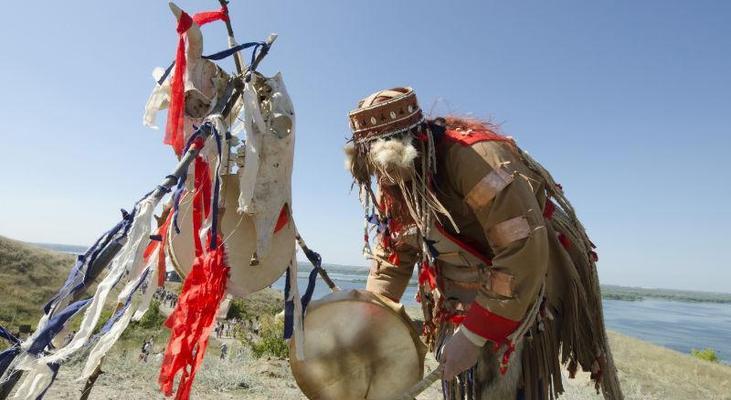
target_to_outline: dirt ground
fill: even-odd
[[[731,367],[697,360],[682,354],[617,334],[612,333],[610,337],[624,390],[627,399],[711,399],[726,400],[731,399]],[[229,359],[220,361],[219,342],[213,340],[209,349],[206,359],[193,387],[192,399],[206,400],[221,399],[244,399],[263,400],[304,399],[293,378],[286,360],[276,359],[254,359],[247,349],[234,341],[229,341]],[[100,377],[89,399],[110,399],[130,400],[135,399],[165,399],[158,391],[156,382],[160,364],[161,354],[153,354],[147,363],[138,361],[136,352],[129,351],[110,354],[104,366],[105,373]],[[81,369],[81,363],[73,363],[62,368],[57,382],[47,395],[46,399],[78,399],[83,383],[73,381]],[[599,399],[585,375],[572,380],[565,379],[566,393],[561,399],[573,400]],[[441,399],[439,384],[435,383],[418,398],[433,400]],[[428,356],[426,365],[427,373],[437,364]],[[155,350],[161,350],[162,344],[158,344]]]

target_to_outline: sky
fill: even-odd
[[[727,203],[731,193],[731,1],[520,1],[233,1],[229,8],[238,42],[264,40],[271,31],[281,35],[259,70],[269,75],[281,70],[297,112],[293,208],[298,227],[310,246],[321,252],[326,263],[367,265],[362,256],[362,211],[343,165],[342,147],[349,134],[347,114],[361,98],[381,88],[413,86],[424,109],[434,116],[448,113],[490,119],[547,167],[564,188],[598,248],[600,279],[608,284],[731,292],[731,212]],[[164,0],[137,0],[120,2],[72,1],[5,2],[0,34],[0,86],[5,94],[0,101],[2,152],[0,163],[0,235],[26,241],[87,245],[119,219],[119,208],[127,208],[171,171],[175,163],[172,151],[162,144],[162,132],[142,127],[142,110],[153,85],[151,71],[172,61],[177,41],[174,21]],[[226,48],[225,28],[218,23],[203,27],[206,54]],[[191,12],[216,8],[218,2],[184,0],[178,5]]]

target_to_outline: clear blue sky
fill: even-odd
[[[346,116],[358,99],[378,89],[401,85],[414,86],[425,108],[491,118],[554,173],[565,188],[599,249],[601,277],[604,283],[724,291],[731,291],[731,213],[727,204],[731,194],[731,2],[715,1],[510,2],[484,1],[233,1],[231,9],[238,41],[262,40],[272,31],[281,36],[262,68],[263,72],[283,71],[298,114],[294,183],[294,211],[304,237],[331,263],[365,265],[360,253],[362,213],[343,166],[342,145],[349,134]],[[170,63],[176,44],[175,25],[164,0],[108,2],[84,1],[4,2],[0,38],[0,77],[3,156],[0,160],[0,234],[25,241],[88,244],[118,219],[118,208],[126,207],[168,173],[175,162],[170,149],[161,144],[161,132],[142,127],[142,109],[152,86],[151,69]],[[206,54],[225,48],[223,26],[204,26]],[[178,4],[189,11],[215,8],[218,2],[185,0]]]

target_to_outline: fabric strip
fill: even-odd
[[[515,241],[524,239],[530,236],[531,228],[525,216],[519,216],[506,220],[495,225],[487,230],[487,236],[490,242],[491,246],[498,248],[504,247]]]
[[[470,307],[465,319],[463,325],[472,332],[499,345],[506,341],[507,336],[511,334],[519,325],[520,321],[515,321],[501,316],[491,312],[476,302],[473,302]]]
[[[513,181],[513,176],[501,167],[494,169],[475,185],[465,197],[465,200],[474,212],[477,212],[488,205],[497,195],[497,194]]]

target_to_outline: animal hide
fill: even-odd
[[[292,104],[280,73],[271,78],[265,78],[255,74],[244,90],[244,117],[246,133],[246,146],[243,169],[239,170],[240,187],[239,206],[238,211],[252,216],[257,236],[257,256],[264,257],[268,254],[274,229],[283,207],[291,208],[291,181],[294,147],[295,117]]]

